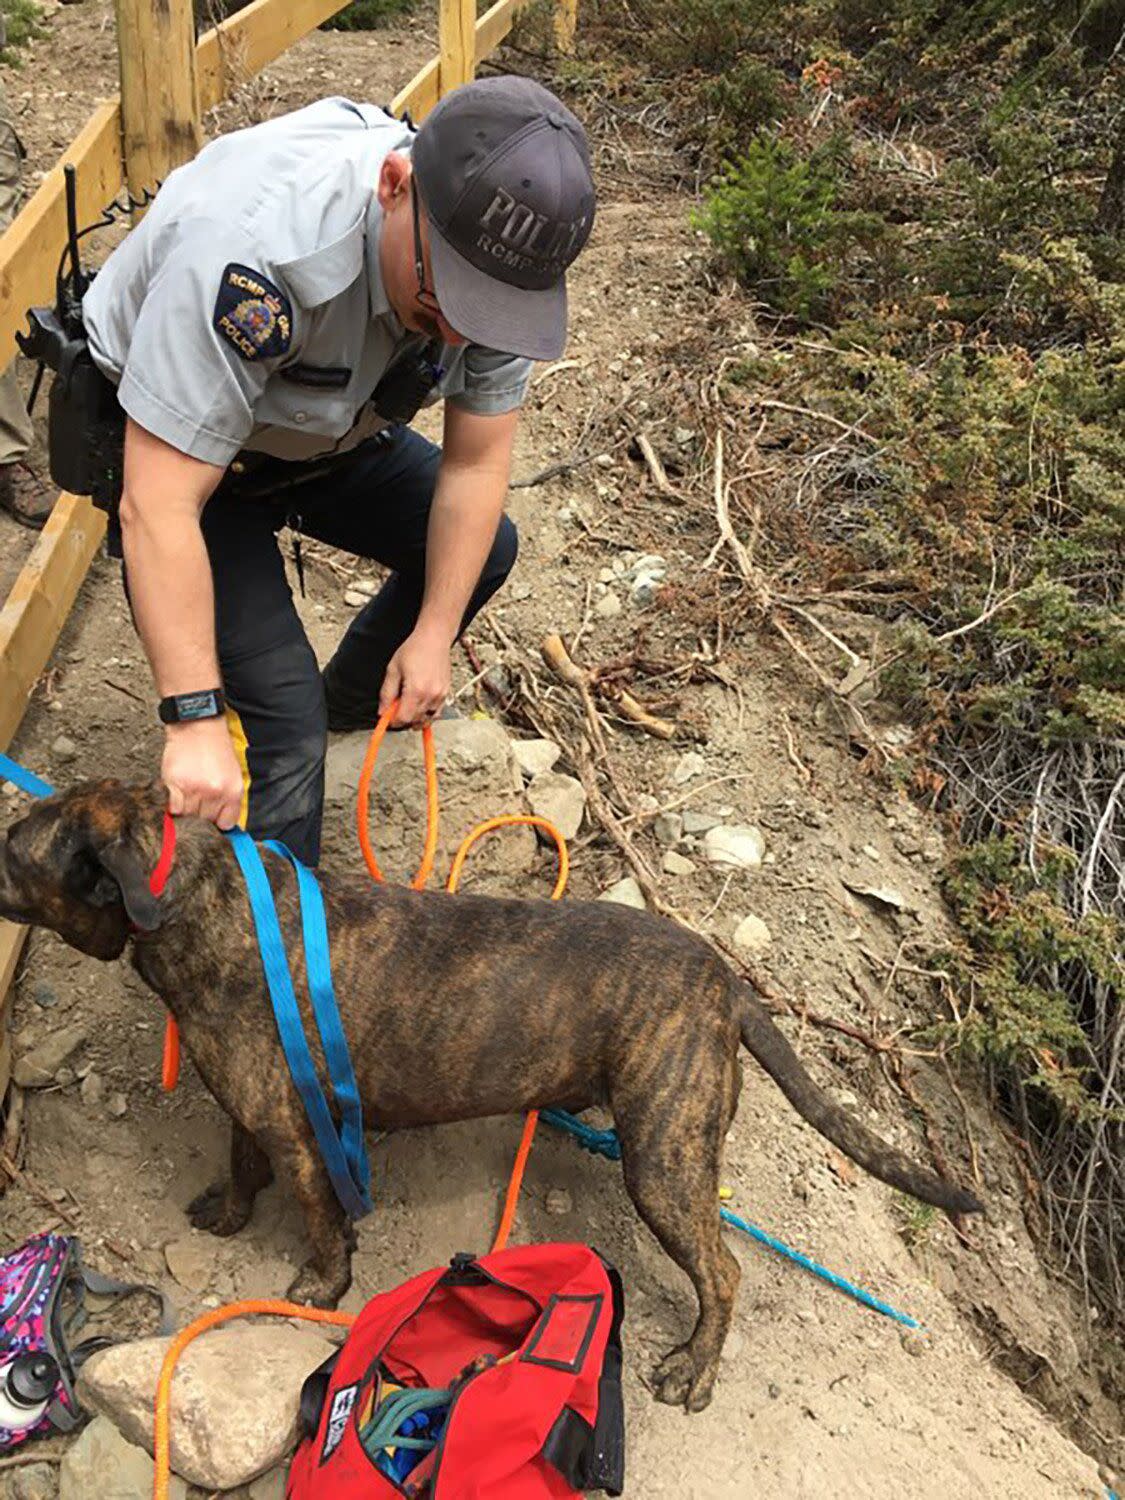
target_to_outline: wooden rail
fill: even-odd
[[[191,0],[116,0],[122,93],[99,105],[0,240],[0,370],[16,355],[15,333],[26,327],[26,308],[52,302],[66,231],[63,166],[71,163],[77,170],[78,219],[82,225],[95,221],[126,184],[136,196],[194,154],[202,139],[201,116],[346,4],[346,0],[258,0],[193,41]],[[52,652],[105,531],[104,518],[84,499],[63,493],[0,612],[0,749],[7,749],[22,720],[29,697]],[[393,100],[392,111],[420,122],[445,92],[471,79],[510,31],[526,0],[498,0],[477,19],[475,0],[439,0],[439,54],[424,65]],[[0,1103],[10,1082],[6,997],[28,929],[0,921]],[[555,36],[561,51],[572,47],[578,0],[557,0]]]

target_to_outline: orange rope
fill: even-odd
[[[348,1327],[356,1321],[354,1315],[331,1310],[325,1310],[273,1299],[252,1299],[233,1303],[206,1313],[189,1324],[174,1337],[165,1355],[157,1385],[154,1422],[154,1500],[167,1500],[170,1469],[170,1394],[175,1365],[186,1347],[200,1334],[232,1317],[268,1314]]]
[[[396,699],[380,718],[370,738],[360,775],[357,800],[357,832],[363,858],[372,877],[381,884],[385,878],[377,862],[370,838],[370,786],[378,751],[399,703]],[[427,800],[427,829],[422,859],[414,879],[410,883],[412,889],[421,890],[425,886],[433,867],[438,835],[438,803],[436,765],[432,728],[427,724],[422,731],[424,764]]]
[[[532,1110],[526,1115],[520,1142],[513,1165],[500,1222],[492,1247],[492,1253],[504,1249],[507,1244],[515,1214],[521,1189],[524,1172],[537,1127],[539,1115],[538,1110]]]
[[[176,1089],[180,1068],[180,1039],[178,1026],[174,1017],[169,1013],[166,1017],[162,1065],[162,1085],[165,1092],[172,1092]]]

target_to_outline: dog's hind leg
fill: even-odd
[[[739,1263],[721,1239],[718,1194],[722,1145],[737,1097],[736,1062],[691,1039],[691,1054],[663,1053],[654,1072],[613,1086],[611,1101],[621,1145],[625,1183],[638,1211],[665,1250],[693,1281],[699,1304],[698,1320],[689,1341],[673,1350],[656,1366],[652,1386],[658,1399],[697,1412],[709,1404],[740,1278]]]
[[[290,1300],[324,1308],[334,1308],[351,1284],[351,1254],[355,1244],[354,1230],[338,1200],[314,1143],[287,1135],[279,1144],[270,1143],[271,1157],[278,1172],[290,1185],[303,1214],[306,1230],[313,1252],[286,1294]]]
[[[229,1236],[243,1228],[250,1218],[257,1193],[272,1181],[273,1173],[269,1159],[252,1134],[236,1121],[232,1121],[229,1177],[213,1183],[189,1205],[187,1212],[194,1227],[221,1236]]]

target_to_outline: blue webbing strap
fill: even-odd
[[[240,828],[227,833],[246,882],[258,943],[280,1037],[293,1081],[300,1095],[338,1199],[348,1215],[354,1219],[364,1216],[372,1207],[367,1183],[356,1184],[318,1079],[300,1015],[269,881],[253,839]]]
[[[54,789],[40,778],[20,765],[5,754],[0,753],[0,776],[25,792],[37,797],[47,797],[53,795]]]
[[[373,1207],[368,1196],[370,1169],[365,1146],[362,1108],[358,1087],[334,991],[327,924],[322,893],[315,875],[281,842],[269,839],[264,845],[288,860],[297,875],[307,979],[314,1016],[319,1032],[335,1100],[342,1120],[341,1141],[352,1180],[365,1202],[365,1213]]]

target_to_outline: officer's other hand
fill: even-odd
[[[448,634],[418,627],[398,649],[388,665],[380,694],[379,711],[381,716],[396,698],[401,700],[393,722],[394,727],[423,727],[437,717],[448,697],[451,684],[451,649]]]
[[[198,721],[167,726],[161,774],[169,795],[168,808],[173,815],[196,814],[214,823],[222,830],[236,826],[243,796],[243,776],[225,719],[217,717]]]

